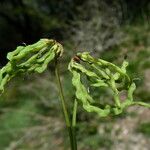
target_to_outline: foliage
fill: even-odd
[[[101,117],[105,117],[109,115],[110,114],[116,115],[122,113],[123,110],[128,106],[136,104],[143,105],[149,107],[150,107],[150,105],[147,104],[142,102],[134,102],[133,99],[133,93],[136,88],[135,83],[131,81],[131,80],[126,72],[126,67],[128,66],[128,62],[124,61],[121,68],[120,68],[113,64],[104,60],[100,59],[96,59],[90,56],[89,53],[83,52],[85,53],[78,53],[76,57],[78,57],[79,60],[72,59],[72,60],[69,66],[69,70],[71,71],[73,75],[72,84],[75,86],[76,90],[76,95],[77,99],[81,101],[85,110],[89,112],[95,112]],[[93,93],[88,93],[85,86],[82,84],[81,79],[81,75],[84,74],[90,82],[90,86],[97,87],[106,87],[110,88],[113,92],[113,98],[115,103],[111,106],[107,104],[104,106],[98,107],[99,103],[99,102],[94,101],[92,97],[89,95]],[[123,101],[125,102],[121,102],[119,95],[120,91],[122,90],[127,90],[127,98]],[[84,61],[89,69],[87,69],[80,64],[79,64],[78,60]]]
[[[9,61],[0,71],[0,91],[4,91],[4,87],[7,82],[16,75],[20,73],[25,73],[36,72],[41,73],[46,69],[49,62],[53,60],[53,59],[62,55],[63,50],[62,46],[54,41],[55,40],[42,39],[36,43],[28,46],[19,46],[12,52],[8,53],[7,57]]]
[[[73,73],[72,83],[76,89],[75,97],[76,96],[72,112],[72,122],[71,122],[67,108],[64,96],[58,69],[57,65],[58,59],[62,54],[63,50],[62,46],[54,40],[43,39],[38,42],[34,44],[27,46],[22,47],[17,47],[17,49],[12,52],[8,53],[7,57],[9,61],[0,71],[1,75],[1,90],[3,91],[5,85],[11,78],[15,76],[19,73],[31,72],[35,72],[42,73],[46,69],[49,62],[55,59],[55,73],[58,84],[63,111],[65,117],[66,125],[68,129],[70,138],[71,148],[73,150],[77,149],[76,137],[75,132],[77,107],[78,101],[82,102],[83,108],[89,112],[95,112],[101,117],[105,117],[111,115],[117,115],[123,112],[124,108],[128,107],[128,106],[136,104],[141,105],[146,107],[150,107],[150,105],[146,103],[142,102],[135,102],[133,99],[133,93],[136,87],[134,82],[131,80],[126,71],[126,67],[128,66],[128,62],[124,61],[121,67],[118,67],[114,64],[104,60],[94,58],[87,53],[88,52],[79,53],[72,59],[69,65],[69,70]],[[90,82],[90,86],[97,87],[108,87],[113,91],[114,104],[106,104],[102,106],[96,102],[94,100],[83,85],[80,77],[82,74],[85,75]],[[124,102],[121,102],[119,95],[120,90],[127,90],[127,97]],[[82,60],[83,64],[79,64]],[[87,68],[87,69],[82,65],[84,64]]]
[[[65,56],[61,57],[59,65],[64,94],[69,110],[72,110],[73,102],[75,98],[75,88],[70,84],[72,75],[67,71],[68,62],[73,55],[78,51],[92,51],[91,55],[98,59],[99,57],[120,67],[125,57],[129,64],[127,71],[130,78],[135,82],[137,87],[134,93],[134,100],[148,103],[150,99],[150,47],[149,4],[149,0],[133,0],[131,1],[127,0],[101,1],[95,0],[91,1],[87,0],[65,0],[61,1],[47,0],[0,0],[0,66],[2,67],[8,60],[4,59],[7,53],[18,45],[24,46],[34,43],[42,37],[55,39],[65,46]],[[33,73],[20,73],[9,82],[6,86],[5,91],[0,97],[0,149],[5,149],[12,150],[16,149],[33,150],[33,149],[42,150],[56,149],[57,150],[68,149],[70,145],[62,117],[63,113],[60,113],[61,109],[59,104],[54,72],[55,65],[52,61],[48,67],[47,71],[41,74]],[[78,123],[76,129],[78,145],[78,149],[94,150],[105,149],[117,150],[136,149],[149,149],[149,116],[150,110],[143,107],[135,106],[125,109],[123,113],[119,115],[100,118],[94,113],[88,113],[83,109],[81,101],[79,100],[80,105],[78,105],[77,118]],[[109,105],[114,107],[113,92],[107,87],[96,87],[90,86],[90,82],[85,75],[80,72],[81,77],[81,81],[92,98],[97,102],[94,106],[104,109],[104,105]],[[123,103],[125,99],[126,92],[122,91],[120,98]],[[87,63],[80,60],[81,65],[89,70]],[[71,119],[72,112],[69,112]]]

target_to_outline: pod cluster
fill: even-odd
[[[89,112],[95,112],[101,117],[105,117],[109,115],[117,115],[123,112],[126,107],[136,104],[141,105],[146,107],[150,107],[150,104],[133,100],[133,93],[136,88],[135,83],[131,80],[126,71],[127,65],[128,67],[128,63],[125,59],[121,67],[119,67],[114,64],[109,62],[102,59],[98,59],[93,57],[87,52],[79,53],[71,60],[68,68],[73,75],[72,79],[72,83],[76,90],[75,94],[78,101],[82,103],[84,109]],[[33,72],[42,73],[47,67],[49,63],[53,60],[55,60],[62,55],[63,51],[62,45],[58,43],[54,40],[45,39],[41,39],[36,43],[31,45],[25,46],[19,46],[13,51],[7,54],[8,63],[4,67],[0,69],[0,92],[4,92],[4,87],[9,80],[20,73],[29,73]],[[111,89],[113,98],[113,104],[107,104],[101,107],[97,102],[91,95],[93,93],[89,93],[86,87],[83,83],[82,75],[86,77],[92,87],[100,88],[101,87],[105,87]],[[125,100],[121,101],[120,97],[120,93],[123,89],[127,91],[127,95]]]
[[[4,67],[0,69],[0,92],[2,92],[4,91],[4,87],[8,81],[19,73],[24,73],[29,72],[27,73],[34,72],[41,73],[46,69],[49,62],[58,57],[62,55],[63,51],[63,49],[62,45],[58,43],[54,40],[44,39],[42,39],[40,40],[34,44],[26,46],[19,46],[13,51],[8,53],[7,56],[8,62]]]
[[[77,99],[80,103],[82,103],[84,109],[89,112],[93,112],[97,113],[100,117],[105,117],[109,115],[117,115],[123,112],[124,109],[129,106],[135,104],[142,105],[150,108],[150,104],[149,104],[142,102],[135,102],[133,99],[133,93],[136,88],[136,87],[135,83],[131,80],[126,71],[127,65],[128,67],[128,63],[125,59],[121,67],[119,67],[114,64],[104,60],[100,59],[93,58],[88,52],[84,52],[82,53],[78,53],[71,61],[68,68],[71,72],[73,76],[72,79],[72,83],[75,88],[76,92],[75,94]],[[93,93],[89,93],[86,86],[84,85],[82,80],[83,80],[81,76],[85,76],[88,81],[89,79],[90,85],[97,88],[104,87],[111,89],[113,93],[113,99],[114,103],[113,105],[107,104],[101,108],[100,105],[96,105],[96,102],[91,95]],[[120,93],[123,89],[127,91],[127,95],[125,100],[121,101],[120,97]]]

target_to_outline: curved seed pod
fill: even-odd
[[[91,64],[93,64],[97,66],[102,67],[102,66],[106,68],[109,68],[111,71],[116,73],[116,72],[118,73],[120,78],[125,78],[126,82],[126,84],[127,82],[129,86],[131,82],[131,81],[129,77],[126,73],[126,68],[128,65],[128,64],[125,60],[121,68],[112,63],[109,62],[101,59],[98,59],[94,58],[91,56],[90,55],[88,52],[82,52],[84,53],[79,53],[76,55],[82,59],[80,60],[82,60]]]
[[[95,112],[99,114],[99,115],[103,117],[107,116],[110,112],[110,109],[108,105],[105,109],[101,109],[93,105],[90,104],[94,102],[93,98],[89,95],[86,89],[82,83],[81,82],[80,75],[81,74],[76,71],[73,70],[71,71],[73,75],[72,82],[72,84],[75,86],[76,90],[76,96],[79,101],[80,99],[80,101],[82,104],[84,109],[89,112]]]
[[[73,58],[69,64],[68,68],[72,74],[73,75],[72,79],[72,83],[75,88],[76,92],[75,94],[78,101],[81,102],[84,109],[89,112],[95,112],[101,117],[105,117],[109,115],[117,115],[123,112],[124,109],[129,106],[132,105],[136,104],[141,105],[148,107],[150,107],[150,104],[148,104],[141,102],[134,102],[133,99],[133,92],[135,91],[136,87],[134,82],[130,82],[133,80],[131,80],[126,72],[126,69],[128,65],[128,61],[124,61],[121,67],[119,67],[114,64],[101,59],[97,59],[92,57],[89,53],[85,52],[83,53],[79,53],[75,56],[78,58],[78,62],[77,60]],[[92,97],[85,86],[84,85],[82,81],[81,75],[86,77],[89,81],[91,86],[98,87],[96,88],[105,87],[111,89],[113,93],[112,97],[113,95],[114,104],[110,105],[106,104],[106,106],[101,107],[100,103],[96,105],[95,106],[96,102]],[[120,90],[118,86],[118,83],[120,87],[121,86],[123,90],[127,90],[127,96],[126,100],[122,102],[119,95],[121,91]],[[119,79],[119,84],[118,82]]]
[[[26,46],[18,46],[15,51],[9,52],[7,55],[7,59],[10,61],[1,69],[0,70],[0,92],[2,92],[4,91],[4,87],[9,80],[19,73],[33,72],[42,73],[47,67],[49,63],[50,62],[55,59],[56,59],[61,56],[63,52],[63,48],[61,44],[58,43],[54,40],[44,39],[42,39],[40,40],[34,44]]]

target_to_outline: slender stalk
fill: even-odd
[[[78,104],[76,98],[74,101],[73,112],[72,121],[72,125],[73,139],[74,144],[73,142],[74,145],[74,148],[77,150],[77,146],[76,133],[76,118],[77,110],[77,106]]]
[[[150,108],[150,104],[140,101],[131,102],[134,104],[132,105],[136,104],[139,105]]]
[[[72,126],[71,125],[68,113],[66,106],[66,104],[64,96],[61,82],[59,73],[59,69],[56,61],[55,66],[55,73],[58,85],[59,92],[60,96],[61,104],[62,102],[62,107],[65,119],[66,123],[66,126],[68,127]]]
[[[74,143],[75,143],[74,140],[73,134],[74,136],[73,132],[74,133],[72,129],[71,122],[69,118],[68,110],[67,109],[65,100],[63,92],[63,90],[61,82],[59,73],[59,69],[58,64],[56,59],[55,64],[55,73],[58,85],[59,92],[60,96],[61,103],[62,105],[62,109],[64,114],[65,120],[69,135],[70,139],[71,150],[77,150]]]
[[[78,105],[76,98],[74,101],[73,113],[72,122],[72,126],[75,127],[76,125],[76,119],[77,107],[77,103]]]

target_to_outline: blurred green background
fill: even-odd
[[[7,63],[6,56],[7,52],[14,50],[17,45],[31,44],[37,41],[41,38],[52,38],[63,44],[65,50],[64,55],[61,59],[60,69],[61,77],[68,106],[71,111],[74,98],[74,89],[71,84],[71,75],[67,70],[67,66],[72,56],[79,51],[89,51],[93,56],[102,58],[119,65],[121,65],[126,55],[129,62],[128,72],[132,78],[140,78],[136,81],[137,89],[134,96],[135,100],[139,100],[149,102],[150,98],[150,4],[149,0],[115,0],[111,1],[105,0],[52,0],[0,0],[0,67]],[[52,63],[46,72],[40,75],[34,74],[28,74],[14,78],[7,86],[4,93],[0,98],[0,150],[56,150],[69,149],[69,141],[61,111],[54,73],[54,66]],[[87,113],[79,105],[77,117],[77,138],[79,150],[149,150],[150,140],[150,110],[139,106],[130,107],[124,114],[114,117],[100,118],[95,114]],[[110,100],[106,92],[100,93],[96,90],[94,93],[104,100]]]

